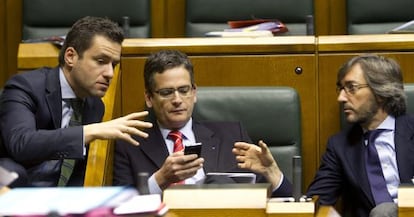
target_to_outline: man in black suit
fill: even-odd
[[[20,173],[20,177],[13,186],[57,186],[64,159],[74,159],[75,163],[70,165],[74,168],[72,174],[64,177],[69,179],[65,185],[78,186],[83,185],[87,154],[88,144],[95,139],[122,139],[134,145],[138,145],[137,141],[131,138],[131,134],[145,137],[148,135],[138,128],[152,127],[152,124],[138,120],[146,116],[148,112],[138,112],[106,122],[101,122],[104,112],[104,105],[101,100],[109,86],[114,74],[114,67],[120,62],[121,44],[124,38],[122,30],[117,24],[105,18],[91,17],[84,17],[76,22],[68,33],[59,55],[59,66],[55,68],[42,68],[32,71],[15,75],[6,84],[1,97],[0,120],[1,137],[3,144],[0,148],[0,164],[7,169]],[[68,126],[75,109],[69,102],[70,99],[78,99],[84,107],[79,109],[82,117],[82,122],[80,126]]]
[[[192,119],[193,108],[197,100],[197,90],[194,78],[193,65],[184,53],[173,50],[163,50],[149,56],[144,66],[145,98],[147,107],[153,110],[155,117],[153,121],[154,127],[148,130],[149,138],[136,138],[142,145],[134,147],[128,145],[123,141],[117,141],[115,148],[114,171],[114,185],[137,185],[137,173],[146,172],[150,175],[148,182],[150,193],[159,193],[172,184],[184,181],[185,184],[194,184],[204,179],[209,172],[230,172],[245,171],[238,168],[235,157],[232,152],[233,144],[238,141],[251,142],[250,138],[238,122],[199,122]],[[170,132],[178,130],[183,136],[183,143],[187,145],[202,143],[201,156],[199,157],[195,154],[185,155],[182,151],[174,152],[174,143],[168,136]],[[280,195],[290,191],[290,184],[287,180],[279,178],[274,186],[274,195]],[[271,178],[265,174],[258,181],[268,181],[264,178]],[[272,175],[273,179],[273,173],[267,173]]]
[[[327,148],[316,175],[307,192],[308,196],[318,195],[320,204],[327,205],[334,205],[341,196],[343,203],[343,216],[356,216],[360,217],[373,216],[397,216],[396,207],[398,186],[402,183],[410,183],[414,175],[414,117],[406,114],[406,98],[404,90],[402,73],[399,65],[391,59],[375,55],[367,54],[353,58],[343,65],[339,71],[337,79],[338,102],[342,104],[346,119],[352,125],[333,136],[328,141]],[[271,155],[267,155],[267,148],[264,144],[258,152],[254,147],[244,144],[236,144],[235,150],[242,168],[260,167],[264,165],[263,160],[272,161]],[[375,180],[371,178],[375,175],[369,171],[373,171],[370,161],[377,159],[378,176]],[[371,134],[377,132],[376,137],[371,139],[369,144],[364,135]],[[370,144],[376,152],[377,156],[369,154]]]

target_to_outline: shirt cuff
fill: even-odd
[[[156,173],[152,174],[148,180],[149,192],[151,194],[162,194],[162,190],[161,189],[158,185],[155,179],[155,175],[154,174]]]
[[[282,172],[281,177],[279,182],[273,190],[273,192],[279,189],[279,188],[283,182],[284,178],[284,176]]]

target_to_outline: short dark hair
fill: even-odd
[[[94,37],[98,35],[103,36],[112,41],[117,43],[122,44],[124,38],[124,34],[122,28],[118,24],[107,18],[87,16],[80,19],[74,23],[66,36],[64,43],[60,51],[59,56],[59,65],[62,66],[65,64],[64,56],[65,52],[68,47],[73,47],[82,59],[83,54],[85,50],[89,49],[92,44]]]
[[[359,64],[363,72],[366,81],[376,97],[382,100],[381,107],[389,114],[396,116],[402,115],[406,113],[406,95],[404,91],[403,78],[401,69],[398,63],[393,59],[373,54],[362,54],[364,55],[357,56],[351,59],[340,68],[337,78],[337,84],[339,87],[341,81],[351,69],[354,65]]]
[[[144,78],[145,88],[148,93],[151,94],[155,87],[154,75],[157,73],[162,73],[167,70],[177,67],[182,66],[190,73],[191,84],[193,85],[195,84],[194,77],[193,66],[190,60],[186,54],[177,50],[162,50],[155,53],[152,53],[147,59],[145,63],[144,70]]]

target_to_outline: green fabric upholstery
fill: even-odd
[[[23,39],[33,39],[52,36],[64,36],[73,23],[78,19],[85,16],[92,16],[107,17],[117,22],[121,25],[123,22],[122,17],[127,15],[130,19],[130,37],[138,37],[143,38],[150,37],[150,0],[72,0],[68,1],[60,0],[23,0]]]
[[[229,28],[226,21],[235,20],[247,20],[255,18],[270,19],[278,19],[286,25],[289,30],[285,35],[306,35],[306,15],[313,15],[313,0],[223,0],[186,0],[186,35],[189,37],[201,37],[205,35],[205,33],[212,31],[223,31],[223,29]]]
[[[246,129],[256,145],[258,140],[263,139],[269,147],[272,153],[286,177],[292,180],[292,157],[296,155],[301,155],[301,115],[300,102],[298,94],[293,88],[287,87],[199,87],[197,90],[197,102],[192,116],[196,120],[227,121],[240,121]]]
[[[348,34],[381,34],[386,33],[392,29],[414,19],[414,13],[411,11],[414,7],[414,1],[410,0],[392,0],[394,1],[386,0],[346,0],[347,8]]]

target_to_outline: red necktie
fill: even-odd
[[[179,131],[171,131],[168,136],[174,143],[173,153],[174,152],[182,151],[184,148],[182,141],[182,133]]]
[[[179,131],[171,131],[168,136],[174,143],[173,152],[176,152],[184,150],[184,148],[182,140],[182,133]],[[173,185],[178,185],[186,183],[182,180],[172,184]]]

